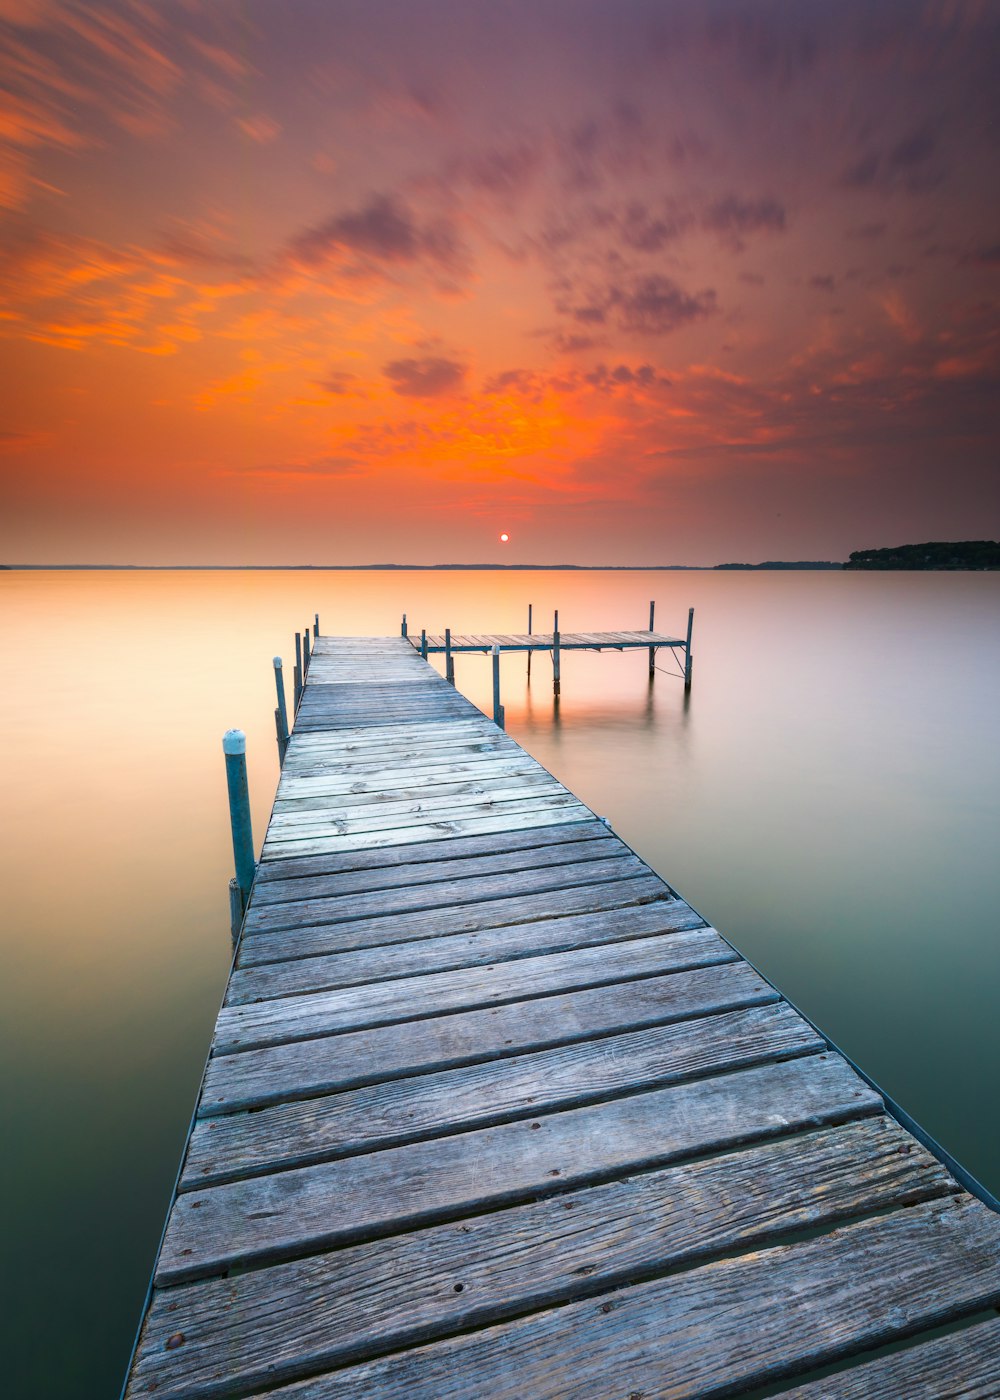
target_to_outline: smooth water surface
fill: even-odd
[[[229,966],[227,884],[232,868],[220,736],[231,724],[245,728],[258,845],[277,783],[272,655],[282,654],[290,677],[291,636],[319,611],[324,633],[395,634],[406,610],[412,631],[524,631],[529,600],[540,631],[558,606],[562,630],[645,627],[653,598],[658,628],[683,632],[689,605],[695,605],[695,684],[688,704],[666,654],[651,686],[644,654],[564,654],[561,704],[553,707],[550,660],[536,656],[529,687],[524,656],[503,658],[502,687],[509,732],[594,809],[989,1188],[1000,1193],[995,1075],[998,1060],[1000,751],[996,719],[1000,672],[1000,578],[996,575],[637,573],[7,573],[0,573],[6,682],[2,694],[2,1069],[7,1147],[2,1156],[7,1281],[3,1374],[13,1396],[113,1396],[121,1383]],[[457,685],[484,709],[490,706],[489,660],[458,657]]]

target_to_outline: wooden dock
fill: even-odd
[[[887,1113],[881,1097],[711,928],[590,811],[432,669],[405,638],[319,638],[315,645],[125,1392],[130,1399],[407,1400],[644,1400],[737,1395],[768,1384],[793,1400],[910,1400],[1000,1396],[1000,1221]]]

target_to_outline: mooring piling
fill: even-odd
[[[500,646],[495,643],[492,648],[493,711],[493,719],[498,728],[504,729],[504,714],[500,699]]]
[[[311,660],[310,639],[310,632],[308,626],[304,630],[302,645],[302,664],[303,684],[308,673]]]
[[[684,687],[686,692],[691,689],[693,658],[691,650],[694,610],[692,606],[689,610],[686,639],[685,654]]]
[[[532,633],[532,620],[533,606],[529,601],[528,608],[528,623],[527,634],[530,639]],[[532,653],[530,649],[527,652],[527,676],[530,681]]]
[[[451,632],[450,628],[445,628],[445,635],[446,680],[454,686],[455,684],[454,661],[451,646]]]
[[[650,679],[655,675],[655,664],[656,648],[651,645],[648,652],[648,666]],[[649,628],[650,634],[654,632],[655,601],[650,601],[649,610]]]
[[[401,626],[401,636],[405,638],[408,636],[407,623],[407,614],[403,612]]]
[[[314,616],[314,637],[318,638],[320,634],[319,614],[317,612]]]
[[[273,662],[278,706],[276,712],[277,737],[279,756],[279,763],[283,765],[285,752],[289,738],[289,734],[282,660],[281,656],[275,656]]]
[[[301,633],[295,632],[295,652],[296,658],[293,675],[293,709],[297,712],[301,696],[303,685],[302,656]]]
[[[421,656],[425,661],[427,658],[427,635],[425,627],[421,632]]]
[[[553,644],[552,658],[553,664],[553,692],[555,696],[559,696],[561,691],[560,648],[559,621],[559,613],[556,609],[554,613]]]
[[[244,732],[238,729],[230,729],[224,734],[222,743],[225,760],[235,868],[235,881],[230,883],[231,929],[235,939],[238,935],[254,878],[255,866],[246,763],[246,740]]]

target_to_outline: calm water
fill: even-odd
[[[998,1060],[1000,751],[996,721],[1000,671],[1000,576],[801,574],[5,574],[0,574],[3,653],[9,664],[2,696],[3,1019],[5,1277],[17,1281],[5,1309],[4,1374],[15,1396],[111,1396],[120,1385],[229,966],[227,886],[231,865],[220,735],[231,724],[246,729],[258,843],[276,786],[271,655],[291,656],[290,636],[319,610],[325,633],[394,634],[405,609],[415,630],[524,630],[530,600],[539,630],[558,606],[563,630],[645,626],[652,597],[660,628],[680,630],[695,605],[695,685],[687,707],[679,681],[661,673],[649,687],[644,655],[565,655],[560,712],[553,713],[550,661],[536,657],[529,689],[523,657],[503,660],[503,692],[509,732],[599,813],[995,1193],[1000,1191],[995,1075]],[[490,663],[484,658],[458,658],[458,686],[486,709]]]

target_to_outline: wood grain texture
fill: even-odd
[[[783,1392],[782,1400],[940,1400],[995,1400],[1000,1393],[1000,1319],[992,1319],[967,1328],[950,1336],[938,1338],[809,1384]]]
[[[569,888],[579,888],[632,877],[655,878],[642,861],[623,852],[603,860],[546,864],[540,868],[458,876],[449,874],[435,881],[409,881],[406,886],[362,892],[354,891],[329,895],[311,894],[310,898],[263,904],[248,911],[243,934],[302,929],[307,926],[424,910],[444,911],[465,904],[482,904],[496,897],[506,899]]]
[[[213,1055],[207,1067],[199,1114],[207,1116],[299,1097],[377,1083],[409,1074],[424,1073],[688,1018],[778,1000],[778,993],[742,961],[631,982],[452,1014],[236,1054]]]
[[[408,977],[401,974],[397,980],[367,983],[257,1003],[228,1002],[218,1017],[214,1041],[215,1053],[224,1053],[375,1026],[388,1025],[462,1009],[501,1005],[530,997],[602,986],[665,972],[730,962],[737,956],[713,929],[699,928],[581,948],[574,943],[559,953]]]
[[[130,1396],[222,1398],[230,1388],[251,1389],[471,1327],[488,1325],[514,1313],[551,1306],[739,1247],[746,1249],[783,1231],[828,1226],[853,1214],[894,1208],[955,1189],[944,1170],[921,1149],[902,1152],[909,1140],[891,1120],[881,1117],[581,1190],[491,1214],[236,1276],[187,1285],[157,1294],[144,1328]],[[182,1349],[165,1345],[179,1331],[186,1338]]]
[[[878,1219],[844,1226],[823,1237],[722,1261],[505,1324],[269,1392],[277,1400],[346,1400],[346,1396],[377,1395],[383,1400],[547,1400],[606,1400],[610,1396],[641,1395],[644,1400],[685,1400],[729,1394],[947,1320],[1000,1299],[1000,1218],[968,1197],[913,1206]]]
[[[388,920],[378,929],[384,940],[380,945],[367,945],[368,923],[338,926],[346,951],[254,965],[242,960],[231,976],[225,1004],[236,1005],[271,998],[305,994],[318,990],[492,963],[696,927],[702,920],[680,900],[662,900],[643,905],[630,905],[563,917],[537,918],[531,922],[475,929],[467,933],[433,935],[433,920],[418,926],[425,936],[412,940],[413,925],[407,921],[421,916],[399,916],[397,931]],[[395,943],[388,938],[393,931],[412,941]],[[295,951],[301,952],[308,930],[296,942]]]
[[[413,1228],[446,1217],[456,1217],[601,1178],[802,1128],[880,1112],[883,1101],[836,1056],[827,1054],[749,1069],[485,1129],[179,1194],[168,1221],[156,1274],[158,1285],[222,1271],[238,1264],[264,1261]]]
[[[736,1069],[743,1066],[823,1050],[826,1042],[784,1003],[738,1010],[487,1062],[198,1121],[192,1131],[180,1184],[182,1190],[284,1167],[385,1148],[571,1105],[591,1103],[623,1093]]]

